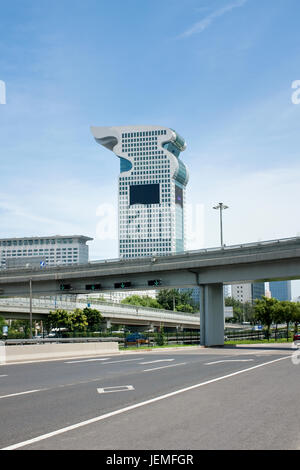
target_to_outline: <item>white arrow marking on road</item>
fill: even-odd
[[[100,394],[105,393],[109,393],[125,391],[134,390],[134,387],[131,385],[128,385],[124,386],[118,386],[101,388],[97,388],[97,392]]]
[[[145,362],[140,362],[139,364],[143,365],[155,363],[162,362],[170,362],[175,360],[173,359],[160,359],[162,360],[157,360]]]
[[[255,360],[253,359],[238,359],[236,360],[222,360],[206,363],[204,364],[207,365],[211,365],[220,363],[233,362],[249,362]]]

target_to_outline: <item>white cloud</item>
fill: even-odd
[[[214,21],[218,18],[222,16],[236,8],[244,6],[248,0],[239,0],[227,5],[213,12],[195,24],[183,33],[182,33],[180,37],[188,37],[202,32],[208,28],[212,23]]]

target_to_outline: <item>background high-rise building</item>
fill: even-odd
[[[231,297],[232,293],[232,289],[230,285],[224,285],[224,295],[225,299],[227,297]]]
[[[186,167],[179,157],[181,152],[187,148],[184,139],[171,129],[159,126],[126,126],[124,127],[92,127],[92,132],[97,142],[115,153],[120,159],[119,192],[119,256],[127,258],[162,255],[174,252],[182,252],[185,248],[185,190],[188,180],[188,173]]]
[[[281,301],[290,301],[292,297],[291,288],[291,283],[290,279],[285,281],[279,281],[269,282],[269,289],[271,293],[271,297],[275,298]]]
[[[257,282],[259,283],[252,283],[251,286],[252,296],[252,300],[261,299],[264,295],[265,297],[265,283]]]
[[[36,262],[37,259],[45,260],[47,265],[83,263],[87,263],[89,259],[89,247],[86,242],[94,239],[80,235],[65,236],[55,235],[57,236],[41,237],[7,238],[0,240],[0,267],[5,268],[9,259],[11,268],[14,265],[13,260],[19,261],[14,264],[18,265],[21,259],[28,260],[32,259]]]
[[[231,287],[231,295],[234,299],[239,301],[243,303],[248,302],[253,302],[254,300],[262,298],[265,294],[265,283],[242,283],[240,284],[233,284]]]

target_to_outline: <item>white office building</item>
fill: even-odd
[[[72,264],[87,263],[89,259],[89,247],[86,243],[94,239],[80,235],[65,236],[55,235],[57,236],[42,237],[8,238],[0,239],[0,267],[4,269],[8,265],[13,266],[16,259],[16,266],[22,259],[30,261],[30,259],[35,260],[45,260],[46,265]]]
[[[244,283],[242,284],[235,284],[231,286],[231,290],[232,296],[234,299],[243,303],[250,302],[252,302],[252,284],[250,283]]]
[[[233,284],[231,287],[231,294],[234,299],[243,303],[249,302],[251,303],[257,299],[263,298],[261,297],[265,295],[265,283],[243,283],[239,284]]]
[[[119,256],[125,258],[141,257],[180,252],[185,249],[185,190],[188,180],[188,173],[186,167],[180,159],[180,154],[186,147],[185,141],[173,130],[165,127],[157,126],[127,126],[123,127],[91,127],[92,133],[97,142],[115,153],[120,159],[119,190],[119,219],[118,223],[119,231]]]

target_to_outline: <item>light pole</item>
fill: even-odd
[[[228,206],[227,206],[221,202],[217,205],[212,208],[220,211],[220,231],[221,243],[221,247],[225,246],[224,245],[223,240],[223,229],[222,214],[223,210],[224,210],[230,207]]]
[[[30,339],[32,339],[32,279],[30,279],[29,284],[29,314],[30,332]]]

